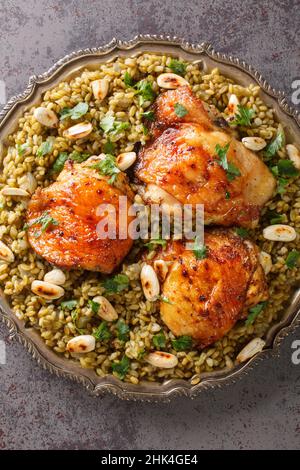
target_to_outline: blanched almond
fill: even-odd
[[[262,138],[258,137],[245,137],[242,139],[242,143],[243,143],[245,147],[255,152],[262,150],[266,145],[266,141]]]
[[[228,114],[233,116],[237,113],[238,109],[238,105],[240,104],[238,97],[234,94],[231,94],[229,98],[227,109]]]
[[[0,259],[8,263],[12,263],[14,261],[15,257],[13,253],[10,248],[1,241],[0,242]]]
[[[90,335],[82,335],[75,337],[68,341],[66,348],[68,352],[75,353],[86,353],[94,350],[96,345],[96,341],[94,336]]]
[[[160,288],[159,282],[156,274],[152,266],[146,264],[142,268],[140,276],[142,286],[144,294],[147,300],[151,301],[155,301],[158,297],[159,296]]]
[[[28,172],[27,174],[18,179],[18,183],[20,187],[31,194],[34,192],[37,186],[37,182],[35,176],[30,172]]]
[[[96,100],[103,100],[107,95],[109,88],[109,81],[106,79],[99,79],[91,82],[92,91],[94,96]]]
[[[34,116],[39,123],[47,127],[48,127],[52,128],[57,126],[58,122],[58,118],[56,114],[53,110],[45,108],[46,107],[39,107],[34,110]]]
[[[88,136],[92,131],[92,124],[87,122],[83,122],[75,125],[67,129],[63,132],[64,137],[65,137],[71,140],[75,140],[83,138]]]
[[[300,153],[298,149],[294,145],[290,144],[289,144],[285,146],[290,160],[293,162],[294,166],[298,169],[300,169]]]
[[[294,241],[297,235],[296,232],[294,228],[288,225],[280,224],[275,224],[267,227],[263,230],[263,234],[264,238],[273,241],[286,242]]]
[[[64,285],[66,281],[66,277],[62,270],[58,269],[54,269],[50,271],[44,276],[44,281],[50,283],[57,285]]]
[[[265,341],[260,338],[255,338],[249,342],[240,352],[235,360],[239,363],[245,362],[246,361],[255,355],[263,349],[265,345]]]
[[[166,352],[160,351],[156,351],[149,353],[145,358],[146,362],[150,364],[155,367],[162,368],[173,368],[177,366],[178,362],[178,360],[176,356],[172,354]]]
[[[164,74],[160,74],[157,78],[157,83],[159,87],[166,89],[175,89],[181,86],[188,85],[190,84],[184,79],[184,78],[179,75],[172,73],[162,73]]]
[[[259,259],[261,266],[262,266],[265,273],[266,274],[267,274],[271,271],[272,265],[272,260],[271,255],[263,251],[262,250],[259,254]]]
[[[159,280],[162,282],[164,281],[168,273],[168,267],[167,263],[163,260],[155,260],[153,265],[154,267],[154,269],[157,275]]]
[[[121,171],[125,171],[126,170],[135,162],[136,158],[137,157],[135,152],[127,152],[119,154],[116,160],[117,165]]]
[[[116,320],[118,317],[118,315],[116,311],[110,302],[105,297],[101,296],[97,296],[92,300],[95,302],[99,304],[99,309],[97,313],[100,317],[109,322]]]
[[[18,197],[28,197],[31,195],[25,190],[20,188],[6,187],[4,188],[3,188],[1,192],[3,196]]]
[[[146,202],[151,203],[156,203],[161,205],[162,211],[166,213],[170,213],[171,215],[180,217],[182,214],[182,206],[178,200],[170,194],[156,185],[154,184],[148,184],[145,192],[144,193],[143,198]]]
[[[39,296],[48,300],[52,300],[57,299],[63,296],[65,292],[63,288],[54,284],[48,282],[36,280],[32,282],[31,289],[33,293]]]

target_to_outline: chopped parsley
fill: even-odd
[[[26,152],[29,147],[30,146],[26,143],[22,144],[17,144],[16,146],[18,155],[21,156],[23,156]]]
[[[183,117],[187,114],[188,114],[188,110],[181,104],[179,103],[175,103],[174,108],[175,113],[178,117],[182,118]]]
[[[105,341],[111,338],[111,334],[106,321],[102,321],[100,325],[98,327],[93,333],[93,335],[96,339],[98,341]]]
[[[107,134],[115,135],[121,132],[129,127],[129,122],[121,121],[116,121],[114,117],[112,116],[105,116],[100,122],[100,126],[104,133]]]
[[[237,105],[238,110],[234,117],[234,120],[230,122],[231,125],[242,126],[250,126],[251,124],[251,119],[253,118],[254,114],[254,110],[248,108],[241,105]]]
[[[166,338],[163,332],[162,331],[157,334],[153,336],[152,341],[155,348],[164,348],[166,345]]]
[[[166,248],[167,242],[165,239],[153,239],[149,241],[151,242],[145,243],[145,245],[149,250],[150,251],[154,251],[157,247],[157,245],[161,245],[164,250]]]
[[[282,214],[278,214],[276,211],[272,210],[268,210],[266,214],[269,220],[271,225],[275,224],[279,224],[283,222],[283,220],[284,216]]]
[[[61,152],[56,159],[52,166],[51,171],[53,173],[60,173],[62,170],[66,161],[70,159],[79,163],[80,163],[86,160],[90,157],[90,154],[86,153],[80,153],[76,151],[73,151],[73,152],[69,154],[66,152]]]
[[[192,346],[192,339],[190,336],[184,335],[180,337],[179,337],[171,342],[172,343],[172,347],[177,351],[183,351],[191,348]]]
[[[80,118],[87,113],[89,108],[88,104],[84,102],[79,102],[75,107],[71,108],[63,108],[60,113],[60,119],[63,120],[69,118],[73,120],[76,120]]]
[[[249,314],[247,318],[245,323],[247,327],[248,326],[251,325],[255,320],[257,316],[261,313],[266,306],[268,302],[267,301],[263,301],[265,302],[262,302],[249,309]]]
[[[76,308],[77,304],[77,300],[67,300],[69,301],[65,301],[61,302],[60,307],[64,310],[72,310]]]
[[[117,338],[121,341],[125,342],[129,340],[129,331],[130,331],[129,327],[125,322],[124,320],[120,319],[117,323]]]
[[[280,177],[277,181],[277,193],[280,194],[284,194],[286,190],[286,186],[288,185],[289,181],[287,179]]]
[[[154,121],[155,117],[155,113],[152,111],[142,112],[142,117],[148,120],[149,121]]]
[[[229,149],[230,143],[229,143],[222,147],[218,144],[216,145],[215,150],[216,153],[218,157],[218,162],[221,167],[225,170],[228,181],[233,181],[236,177],[241,175],[240,171],[239,170],[233,163],[229,162],[228,161],[227,157],[227,153]]]
[[[169,65],[168,66],[172,71],[174,73],[182,76],[185,75],[187,65],[185,64],[181,61],[172,58]]]
[[[199,242],[199,238],[198,235],[195,239],[194,245],[193,252],[196,258],[196,259],[201,260],[206,258],[207,256],[207,247]]]
[[[160,300],[168,304],[173,305],[174,305],[174,303],[170,301],[171,300],[167,297],[163,295],[162,294],[159,298]]]
[[[142,80],[135,85],[136,91],[137,89],[136,94],[139,95],[139,103],[141,107],[145,102],[149,101],[152,102],[156,96],[154,90],[153,92],[152,86],[150,82],[146,80]]]
[[[102,285],[108,293],[109,292],[114,293],[118,293],[128,288],[129,284],[129,278],[124,274],[118,274],[110,278],[105,279],[102,283]]]
[[[99,303],[94,301],[94,300],[89,299],[88,304],[90,307],[93,313],[96,314],[98,313],[100,305]]]
[[[227,191],[225,193],[225,199],[228,200],[231,198],[230,193],[231,192]]]
[[[294,165],[292,161],[287,159],[281,159],[280,161],[279,159],[277,165],[273,166],[271,169],[272,171],[275,176],[290,177],[294,177],[298,176],[300,172],[299,171]]]
[[[103,152],[106,154],[110,154],[113,155],[115,151],[115,144],[109,140],[104,144]]]
[[[53,146],[53,142],[51,140],[47,140],[41,144],[37,151],[37,156],[40,157],[45,156],[43,155],[49,154],[52,150]]]
[[[123,356],[122,360],[119,362],[115,362],[112,364],[112,368],[113,372],[115,372],[121,380],[123,380],[127,374],[128,371],[130,366],[130,361],[127,356]]]
[[[50,216],[48,211],[45,211],[41,216],[33,220],[24,226],[24,230],[27,230],[33,226],[37,225],[41,225],[41,227],[40,231],[36,231],[34,234],[35,238],[38,238],[42,233],[47,231],[52,225],[55,226],[59,225],[59,222],[54,218]]]
[[[133,87],[135,82],[134,81],[133,77],[131,76],[129,72],[126,71],[124,75],[124,84],[128,87]]]
[[[249,233],[248,232],[245,228],[241,227],[237,227],[235,230],[236,234],[240,237],[243,238],[247,238],[249,237]]]
[[[264,156],[268,158],[270,158],[276,155],[279,150],[284,146],[285,142],[285,135],[283,131],[284,130],[279,130],[279,131],[274,139],[267,146],[264,151]]]
[[[113,155],[107,154],[104,158],[93,165],[92,164],[91,168],[96,169],[100,173],[105,176],[110,176],[108,183],[112,185],[115,183],[117,176],[120,172],[120,170],[116,164],[116,159]]]
[[[143,133],[146,137],[149,133],[149,132],[148,128],[144,125],[142,126],[143,128]]]
[[[288,255],[285,262],[286,266],[290,269],[295,268],[298,263],[300,255],[300,252],[294,249],[288,254]]]

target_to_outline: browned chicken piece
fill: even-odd
[[[134,196],[123,173],[118,174],[117,182],[113,185],[109,184],[109,176],[103,176],[95,169],[91,168],[95,161],[91,162],[88,160],[80,165],[68,159],[56,182],[43,189],[39,188],[34,194],[30,202],[27,215],[28,233],[29,241],[33,249],[50,263],[67,269],[78,268],[106,273],[111,273],[121,262],[132,247],[133,242],[130,238],[119,239],[118,213],[119,209],[119,196],[124,195],[128,196],[128,206],[130,207]],[[102,204],[111,204],[115,207],[117,216],[116,239],[102,239],[98,236],[96,226],[108,213],[96,209]],[[133,219],[128,216],[128,224]]]
[[[253,227],[257,224],[261,208],[272,195],[275,187],[275,180],[268,168],[256,154],[246,148],[240,141],[236,140],[232,131],[217,126],[219,119],[211,119],[202,102],[193,95],[189,87],[185,86],[164,93],[157,100],[155,107],[156,120],[152,126],[154,138],[147,147],[141,150],[135,169],[135,176],[145,184],[144,197],[147,203],[163,202],[164,196],[158,201],[156,187],[166,192],[166,200],[169,194],[174,202],[182,204],[204,204],[205,224],[217,224],[225,226],[236,225],[247,227]],[[224,169],[216,149],[217,144],[224,149],[228,144],[227,157],[229,170]],[[183,105],[187,112],[183,118],[178,117],[174,109],[176,103]]]
[[[197,260],[193,251],[185,249],[185,242],[181,241],[170,242],[165,250],[160,250],[150,262],[160,259],[166,260],[169,267],[165,280],[161,284],[161,291],[162,297],[168,299],[168,303],[161,300],[160,307],[161,318],[175,336],[189,335],[198,343],[200,347],[204,347],[223,337],[235,324],[240,319],[245,318],[248,308],[268,298],[268,290],[263,270],[258,259],[258,248],[253,243],[238,236],[231,230],[223,229],[207,230],[205,234],[206,258]]]

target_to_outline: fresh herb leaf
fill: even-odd
[[[104,159],[101,160],[90,167],[100,172],[102,175],[109,176],[111,177],[108,182],[111,185],[115,183],[117,176],[120,172],[120,170],[116,164],[116,159],[113,155],[107,154]]]
[[[154,121],[155,117],[155,113],[152,111],[142,112],[142,117],[148,120],[149,121]]]
[[[243,238],[247,238],[249,237],[249,233],[248,232],[245,228],[241,227],[237,227],[235,230],[236,234],[240,237]]]
[[[27,230],[33,226],[37,225],[41,225],[41,230],[35,232],[34,236],[37,238],[42,234],[40,233],[46,232],[52,225],[56,226],[60,223],[54,218],[50,216],[48,211],[45,211],[41,216],[33,220],[29,223],[24,225],[24,230]]]
[[[90,299],[89,298],[88,304],[90,307],[93,313],[96,314],[98,313],[100,305],[99,303],[94,301]]]
[[[129,278],[124,274],[118,274],[110,278],[106,279],[102,282],[102,286],[104,287],[107,292],[116,293],[118,293],[128,288],[129,284]]]
[[[122,360],[119,362],[114,362],[112,365],[112,369],[119,377],[122,381],[124,379],[129,369],[130,365],[130,361],[127,356],[123,356]]]
[[[229,162],[228,161],[227,157],[227,153],[229,149],[230,143],[229,143],[222,147],[218,144],[216,145],[215,150],[216,153],[218,157],[218,162],[221,167],[226,171],[226,174],[228,181],[233,181],[236,177],[241,175],[240,171],[233,163]]]
[[[112,116],[105,116],[100,122],[100,126],[104,133],[107,134],[115,135],[121,132],[129,127],[129,123],[124,121],[116,121],[114,117]]]
[[[172,58],[168,67],[172,70],[173,73],[183,76],[186,72],[186,69],[187,65],[180,61]]]
[[[236,177],[241,176],[240,170],[232,163],[230,162],[228,162],[227,178],[230,182],[234,180]]]
[[[68,158],[79,163],[81,163],[87,160],[90,156],[90,154],[88,153],[80,153],[76,151],[72,151],[74,152],[70,153]]]
[[[53,143],[51,140],[47,140],[41,144],[37,151],[37,156],[40,157],[41,157],[47,154],[51,153],[53,147]]]
[[[151,242],[145,243],[145,246],[151,251],[155,250],[157,247],[157,245],[161,245],[163,249],[165,249],[167,244],[167,241],[163,239],[153,239],[149,241]]]
[[[267,301],[263,301],[265,302],[262,302],[249,309],[249,314],[247,318],[245,323],[247,327],[248,326],[251,325],[259,314],[261,313],[266,306],[268,302]]]
[[[29,147],[30,146],[26,143],[22,144],[17,144],[16,146],[18,155],[21,156],[23,156],[26,152]]]
[[[237,105],[238,110],[236,114],[235,115],[235,119],[229,123],[232,125],[241,126],[250,126],[251,124],[251,119],[253,118],[254,114],[254,110],[248,108],[241,105]]]
[[[174,106],[174,110],[176,115],[180,118],[184,117],[187,113],[188,115],[188,111],[182,104],[178,103],[175,103]]]
[[[288,185],[289,181],[286,179],[281,177],[281,178],[278,179],[277,184],[277,193],[280,194],[284,194],[286,190],[286,186]]]
[[[104,146],[103,150],[105,154],[109,154],[113,155],[115,151],[115,144],[109,140],[104,144]]]
[[[271,225],[273,224],[277,224],[282,223],[284,216],[281,214],[279,214],[275,211],[273,210],[269,210],[266,212],[266,216],[269,220]]]
[[[65,301],[61,302],[60,307],[64,310],[72,310],[76,308],[77,304],[77,300],[67,300],[69,301]]]
[[[294,268],[298,263],[300,255],[300,252],[294,249],[288,254],[288,255],[285,262],[286,266],[290,269]]]
[[[152,102],[156,96],[154,90],[153,92],[152,86],[150,82],[146,80],[142,80],[136,84],[135,87],[137,91],[136,92],[139,96],[139,103],[141,107],[146,101],[148,101]]]
[[[180,337],[179,337],[171,342],[172,343],[172,347],[177,351],[183,351],[191,348],[192,346],[192,339],[190,336],[184,335]]]
[[[117,336],[119,340],[124,342],[128,341],[129,337],[129,331],[130,331],[129,327],[125,322],[124,320],[120,319],[117,323]]]
[[[196,258],[196,259],[201,260],[206,258],[207,256],[207,247],[199,242],[199,238],[198,235],[195,239],[193,251]]]
[[[166,339],[165,335],[162,331],[157,334],[153,336],[152,341],[156,349],[157,348],[164,348],[166,345]]]
[[[231,196],[230,195],[229,191],[226,191],[225,194],[225,199],[228,200],[229,200]]]
[[[278,151],[282,148],[285,143],[285,135],[283,131],[282,130],[277,133],[277,134],[273,141],[268,144],[264,151],[264,156],[268,158],[270,158],[276,155]]]
[[[149,130],[148,129],[144,124],[143,126],[143,133],[144,135],[148,135],[149,134]]]
[[[278,175],[282,176],[293,177],[298,176],[300,172],[296,168],[291,160],[283,159],[282,159],[278,161],[277,165],[278,171]]]
[[[71,313],[72,322],[75,324],[75,328],[76,327],[76,323],[78,319],[78,310],[73,310]]]
[[[90,154],[86,153],[82,153],[82,154],[76,151],[73,151],[73,152],[69,154],[66,152],[62,152],[60,153],[52,166],[51,171],[53,173],[60,173],[64,167],[65,162],[69,159],[70,159],[79,163],[80,163],[86,160],[90,157]]]
[[[75,107],[71,108],[63,108],[60,113],[60,119],[63,120],[69,118],[73,120],[77,120],[83,116],[87,113],[89,108],[88,104],[84,102],[79,102]]]
[[[169,300],[169,298],[163,295],[162,294],[159,298],[160,300],[168,304],[173,305],[175,304]]]
[[[134,80],[133,78],[127,70],[124,75],[124,84],[128,87],[133,87],[134,85]]]
[[[105,341],[111,338],[111,334],[106,321],[103,321],[93,333],[93,335],[96,339],[98,341]]]

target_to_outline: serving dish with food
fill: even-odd
[[[203,388],[232,381],[259,358],[268,353],[297,322],[299,298],[297,287],[300,276],[300,213],[300,164],[299,117],[286,104],[282,95],[271,89],[253,69],[240,62],[215,53],[208,45],[190,45],[182,40],[147,36],[128,42],[115,41],[104,47],[72,54],[56,64],[48,73],[32,79],[27,90],[9,102],[2,113],[1,138],[0,282],[2,291],[1,317],[41,364],[55,373],[72,377],[96,394],[109,390],[124,398],[165,399],[174,394],[194,395]],[[126,197],[129,208],[139,205],[148,211],[152,203],[175,217],[176,209],[190,203],[192,212],[197,204],[204,205],[204,240],[192,239],[192,249],[186,249],[186,240],[151,235],[135,240],[130,236],[121,237],[118,224],[115,239],[102,239],[96,229],[103,216],[97,207],[110,204],[118,216],[123,215],[119,197]],[[127,229],[135,216],[127,218]]]

